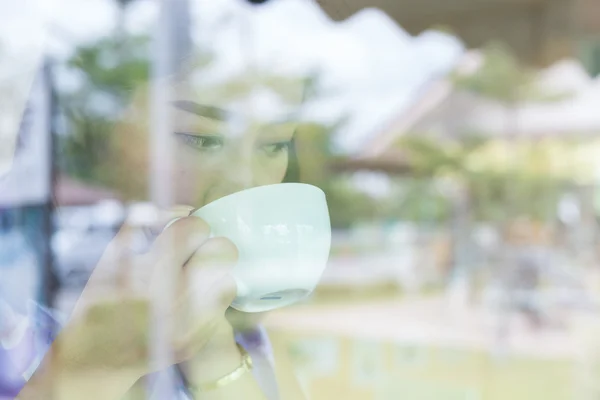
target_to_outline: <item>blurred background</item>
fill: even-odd
[[[298,149],[301,179],[326,191],[334,234],[330,262],[316,293],[304,303],[268,314],[265,324],[275,345],[290,353],[309,399],[551,399],[600,399],[600,114],[600,3],[596,0],[316,0],[272,0],[253,5],[241,0],[172,0],[167,8],[158,0],[55,0],[50,2],[32,1],[21,7],[0,1],[2,25],[0,51],[0,249],[0,312],[40,315],[53,311],[59,320],[66,318],[105,248],[127,215],[145,215],[150,199],[129,195],[107,159],[118,132],[114,128],[132,98],[132,89],[149,81],[163,57],[157,36],[168,35],[174,58],[193,47],[224,76],[245,70],[244,58],[230,56],[238,44],[261,65],[272,65],[314,83],[306,111],[309,121]],[[0,375],[8,373],[10,362],[2,359],[0,346]],[[0,320],[0,334],[10,328]]]

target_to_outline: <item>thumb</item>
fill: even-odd
[[[234,267],[238,261],[239,255],[237,248],[231,241],[225,238],[220,237],[208,240],[190,259],[185,265],[185,270],[183,276],[187,284],[187,290],[192,291],[193,299],[194,304],[210,303],[216,307],[226,309],[236,296],[236,285],[235,280],[231,274]]]
[[[189,329],[191,324],[194,329],[202,321],[210,320],[223,315],[236,296],[237,288],[236,282],[231,273],[238,259],[237,247],[230,241],[223,238],[214,238],[209,240],[198,250],[194,254],[185,265],[181,275],[180,288],[180,295],[177,301],[177,311],[179,323]]]
[[[215,282],[208,291],[202,294],[200,301],[198,298],[198,291],[192,288],[185,293],[179,300],[174,316],[176,319],[175,327],[174,344],[176,351],[182,351],[185,353],[194,353],[204,346],[211,337],[214,336],[216,326],[222,321],[226,323],[225,313],[231,303],[235,297],[236,291],[236,284],[234,278],[228,274]]]

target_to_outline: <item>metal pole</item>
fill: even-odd
[[[171,206],[173,201],[170,176],[172,168],[172,147],[169,139],[172,125],[167,103],[171,95],[167,80],[173,69],[172,46],[173,42],[173,0],[160,0],[160,11],[157,23],[153,53],[153,66],[151,86],[150,123],[151,130],[150,151],[150,194],[153,204],[157,207],[165,208]],[[169,338],[172,327],[166,325],[166,321],[161,320],[161,316],[168,315],[173,301],[174,285],[173,274],[165,274],[164,279],[158,280],[162,287],[157,287],[151,303],[152,311],[150,361],[154,365],[172,365],[173,356]],[[176,398],[174,376],[169,372],[159,375],[159,379],[149,382],[148,395],[160,399],[171,399]]]
[[[54,256],[51,249],[51,243],[54,232],[53,219],[56,205],[54,201],[58,170],[56,159],[57,149],[56,140],[57,142],[56,121],[59,112],[58,108],[57,95],[52,76],[52,67],[49,61],[46,61],[44,68],[44,79],[48,91],[47,95],[50,103],[48,108],[49,152],[50,161],[49,184],[49,197],[47,203],[44,208],[44,219],[43,226],[45,267],[43,281],[47,283],[46,288],[47,291],[43,294],[46,305],[50,308],[54,308],[60,285],[59,281],[56,274],[54,262]],[[58,332],[52,332],[53,335]]]

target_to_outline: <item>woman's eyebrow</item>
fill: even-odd
[[[232,113],[221,108],[209,105],[205,105],[188,100],[177,100],[171,102],[171,105],[178,109],[203,117],[224,122],[228,121],[233,117]],[[270,123],[272,125],[284,125],[290,123],[299,122],[301,119],[297,112],[293,112],[278,118]]]
[[[179,100],[175,101],[170,102],[174,107],[186,112],[192,113],[199,116],[220,121],[226,121],[231,118],[231,114],[224,110],[220,108],[212,106],[207,105],[203,105],[192,101],[184,100]]]

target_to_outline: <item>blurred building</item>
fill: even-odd
[[[115,193],[107,189],[79,181],[65,175],[58,175],[55,184],[54,192],[55,202],[58,207],[73,206],[91,206],[103,201],[110,200],[119,200],[119,196]]]
[[[538,65],[547,65],[557,60],[567,57],[582,57],[592,73],[600,73],[600,3],[596,0],[402,0],[394,1],[372,0],[318,0],[324,10],[335,19],[345,19],[364,7],[380,8],[392,17],[405,29],[413,34],[432,28],[446,28],[459,36],[471,48],[480,47],[491,41],[502,41],[508,43],[523,60]]]

